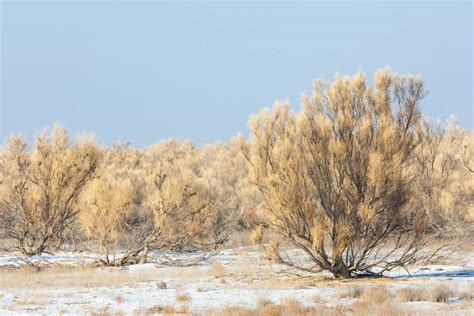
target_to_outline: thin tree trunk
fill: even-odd
[[[351,278],[351,274],[349,270],[343,261],[342,256],[338,256],[336,259],[335,264],[333,267],[333,271],[332,272],[336,278]]]

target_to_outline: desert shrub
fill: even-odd
[[[467,130],[461,130],[457,125],[456,121],[453,116],[447,125],[424,122],[420,133],[421,137],[420,145],[417,149],[414,162],[415,171],[418,175],[417,180],[417,189],[415,197],[418,202],[418,207],[423,208],[430,221],[433,231],[444,237],[455,238],[469,236],[473,234],[474,210],[474,173],[473,169],[474,163],[474,132]]]
[[[151,231],[151,225],[145,216],[141,217],[135,214],[136,210],[132,202],[133,198],[133,188],[129,181],[121,180],[104,175],[100,178],[93,181],[88,188],[84,195],[83,202],[83,210],[81,217],[84,224],[91,239],[97,241],[101,258],[101,262],[105,265],[116,265],[120,266],[133,263],[144,262],[146,258],[147,245],[144,239]],[[122,249],[117,247],[120,239],[127,244],[123,254],[119,254]]]
[[[226,181],[215,181],[209,167],[205,167],[198,149],[191,142],[165,141],[141,151],[130,147],[127,143],[119,144],[110,149],[105,149],[105,158],[98,176],[88,187],[83,197],[82,220],[91,238],[97,241],[102,255],[101,264],[119,266],[147,261],[148,250],[162,250],[185,251],[200,249],[213,249],[225,242],[236,221],[233,211],[226,209],[225,202],[235,200],[236,193],[229,189],[224,190]]]
[[[101,256],[100,263],[109,266],[121,266],[136,263],[145,262],[148,254],[148,240],[153,230],[153,222],[151,214],[142,206],[144,191],[143,171],[139,164],[141,155],[136,149],[130,148],[128,143],[116,144],[112,149],[104,149],[104,158],[98,172],[98,176],[86,187],[80,203],[81,211],[80,218],[87,231],[89,238],[97,243]]]
[[[264,196],[270,226],[285,240],[304,251],[313,266],[292,262],[290,257],[279,255],[277,250],[272,252],[278,262],[307,271],[328,270],[338,277],[349,277],[360,274],[380,275],[385,271],[414,262],[427,254],[419,251],[426,246],[426,228],[423,210],[413,207],[413,191],[411,186],[416,175],[410,165],[419,141],[418,133],[420,114],[418,104],[425,94],[422,78],[413,76],[403,77],[384,70],[376,73],[373,86],[367,86],[366,79],[359,73],[352,77],[338,77],[330,84],[316,82],[313,95],[303,97],[302,112],[294,114],[286,104],[277,103],[271,111],[266,109],[250,119],[251,136],[248,142],[242,144],[243,151],[251,166],[251,176]]]
[[[224,241],[229,238],[230,228],[240,230],[249,228],[253,226],[258,217],[255,213],[261,203],[261,197],[257,189],[250,183],[248,175],[248,166],[244,157],[240,149],[240,145],[237,138],[233,138],[228,143],[217,143],[206,145],[200,150],[200,155],[202,174],[203,177],[209,180],[210,184],[214,189],[214,193],[216,197],[216,208],[217,216],[213,226],[212,234],[214,239]]]
[[[263,239],[264,232],[264,228],[263,225],[260,224],[255,227],[250,236],[250,238],[253,244],[261,244]]]
[[[13,249],[18,250],[25,255],[35,255],[58,248],[67,241],[67,231],[75,221],[79,211],[78,206],[79,198],[84,186],[93,178],[100,156],[93,139],[85,137],[79,138],[70,143],[66,130],[56,124],[50,133],[46,130],[36,136],[34,146],[31,152],[28,151],[28,145],[22,138],[15,136],[10,137],[7,142],[2,157],[2,166],[0,173],[2,190],[0,205],[0,214],[3,234],[8,238],[14,239],[16,243]]]
[[[172,141],[163,143],[150,150],[147,154],[151,156],[149,174],[147,178],[147,194],[146,205],[151,211],[154,218],[153,247],[157,249],[189,250],[209,248],[223,241],[212,234],[216,219],[219,215],[218,207],[219,203],[213,187],[208,178],[203,176],[200,167],[199,153],[193,144]]]

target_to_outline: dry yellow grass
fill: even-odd
[[[207,314],[216,316],[219,315],[242,316],[258,315],[269,316],[300,316],[319,315],[315,309],[306,308],[299,302],[293,299],[289,298],[283,300],[281,304],[274,304],[271,300],[267,299],[260,299],[257,303],[256,309],[247,308],[238,306],[227,306],[220,310],[215,311],[211,311]]]
[[[99,309],[95,311],[91,311],[89,314],[89,315],[94,316],[124,316],[125,314],[124,312],[120,311],[113,311],[115,312],[110,311],[108,306],[106,306],[104,307]]]
[[[450,298],[458,298],[465,301],[470,301],[474,299],[473,284],[467,291],[459,290],[455,290],[450,286],[444,283],[436,283],[438,284],[433,284],[428,288],[418,286],[414,286],[406,287],[397,290],[396,295],[397,300],[403,302],[425,301],[429,302],[442,303],[447,303]]]
[[[313,301],[316,303],[321,304],[323,301],[320,295],[316,295],[313,297]]]
[[[390,302],[386,301],[381,303],[377,303],[365,300],[358,300],[352,304],[349,308],[350,312],[355,316],[363,316],[367,315],[378,316],[397,316],[410,315],[410,312],[398,308]]]
[[[191,298],[188,294],[184,293],[177,293],[176,296],[176,301],[179,302],[188,302],[192,299]]]
[[[454,293],[448,285],[444,284],[437,284],[428,291],[427,291],[425,297],[424,295],[424,300],[434,302],[443,303],[447,303],[449,299],[449,298],[454,296]]]
[[[119,295],[115,297],[114,300],[116,303],[121,304],[125,301],[123,297],[124,296]]]
[[[341,305],[330,307],[326,307],[320,304],[312,307],[306,307],[298,301],[288,298],[278,304],[274,303],[267,299],[261,299],[255,308],[251,308],[239,306],[226,306],[219,310],[207,311],[205,315],[221,316],[225,315],[236,316],[251,316],[255,315],[270,316],[317,316],[321,315],[330,316],[339,316],[346,315],[351,312],[350,310]]]
[[[176,288],[176,295],[175,297],[177,302],[182,303],[186,303],[190,301],[191,301],[191,296],[186,293],[185,292],[181,285],[178,285]]]
[[[355,286],[348,289],[338,295],[339,298],[359,298],[363,295],[364,291],[364,289],[363,288],[359,286]]]
[[[173,306],[169,305],[156,305],[154,306],[149,308],[136,310],[133,314],[136,315],[149,315],[162,314],[167,315],[176,313],[176,309]]]
[[[403,302],[407,302],[422,301],[423,299],[422,293],[421,293],[419,288],[417,287],[403,287],[405,288],[401,288],[396,291],[396,296],[397,300]]]
[[[372,286],[366,289],[363,294],[362,297],[364,299],[374,303],[382,303],[388,300],[388,292],[385,285],[380,284],[378,285]]]
[[[13,302],[13,304],[18,305],[25,305],[29,304],[26,300],[18,299],[14,299]]]
[[[213,265],[212,263],[212,267],[213,275],[217,278],[222,279],[227,276],[227,271],[226,267],[225,267],[220,263],[214,263]]]
[[[139,273],[132,273],[125,271],[114,269],[95,269],[80,267],[62,266],[58,265],[49,267],[39,271],[34,270],[26,267],[11,271],[0,271],[0,278],[2,281],[2,287],[7,288],[35,288],[58,287],[99,287],[103,286],[112,287],[120,287],[129,284],[143,282],[147,282],[153,280],[155,276],[153,271],[142,271]]]

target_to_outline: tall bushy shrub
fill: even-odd
[[[413,206],[413,192],[411,184],[417,176],[410,164],[418,144],[419,102],[425,95],[422,78],[413,76],[402,77],[386,70],[376,72],[373,86],[368,85],[363,75],[358,73],[352,77],[336,77],[332,83],[315,82],[313,94],[302,98],[302,111],[294,114],[287,105],[277,103],[271,111],[267,109],[250,118],[251,138],[242,148],[252,168],[251,176],[264,196],[270,225],[282,238],[306,252],[311,264],[300,264],[280,254],[277,246],[273,246],[273,258],[282,263],[307,271],[328,270],[338,277],[348,278],[360,274],[380,275],[384,271],[416,261],[420,250],[425,244],[426,230],[423,211]]]
[[[51,132],[45,131],[36,136],[34,147],[31,152],[27,152],[27,143],[19,137],[13,136],[8,139],[4,150],[2,172],[2,182],[3,192],[0,204],[0,214],[3,231],[5,236],[16,241],[14,248],[26,255],[37,255],[61,246],[65,241],[64,233],[71,224],[75,221],[78,214],[78,201],[83,187],[93,178],[100,156],[98,151],[92,139],[83,138],[70,143],[65,129],[56,125]]]

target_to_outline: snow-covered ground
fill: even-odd
[[[380,291],[380,285],[387,291],[387,300],[408,311],[418,314],[437,314],[474,315],[474,304],[472,298],[474,290],[474,259],[471,252],[459,253],[457,263],[416,266],[410,267],[409,272],[401,269],[388,272],[389,278],[380,279],[336,280],[328,279],[326,274],[319,274],[313,277],[301,278],[282,272],[282,267],[263,260],[262,253],[255,247],[242,247],[223,251],[201,262],[190,255],[166,254],[167,260],[179,260],[193,262],[192,266],[172,267],[157,263],[163,254],[156,254],[150,258],[156,262],[122,268],[93,268],[90,264],[96,259],[96,255],[91,253],[45,255],[28,259],[34,262],[42,262],[50,268],[36,272],[23,268],[14,268],[24,264],[24,258],[8,255],[0,256],[0,315],[17,314],[45,315],[56,314],[85,314],[94,312],[136,314],[142,314],[154,311],[166,311],[163,307],[174,306],[175,310],[203,314],[230,306],[254,309],[260,301],[270,301],[277,304],[292,298],[306,307],[342,308],[346,312],[352,311],[348,306],[360,300],[370,300],[373,291]],[[447,302],[416,300],[412,302],[400,299],[399,290],[409,288],[424,292],[436,288],[449,289],[449,298]],[[361,296],[347,293],[355,289],[366,293]]]

